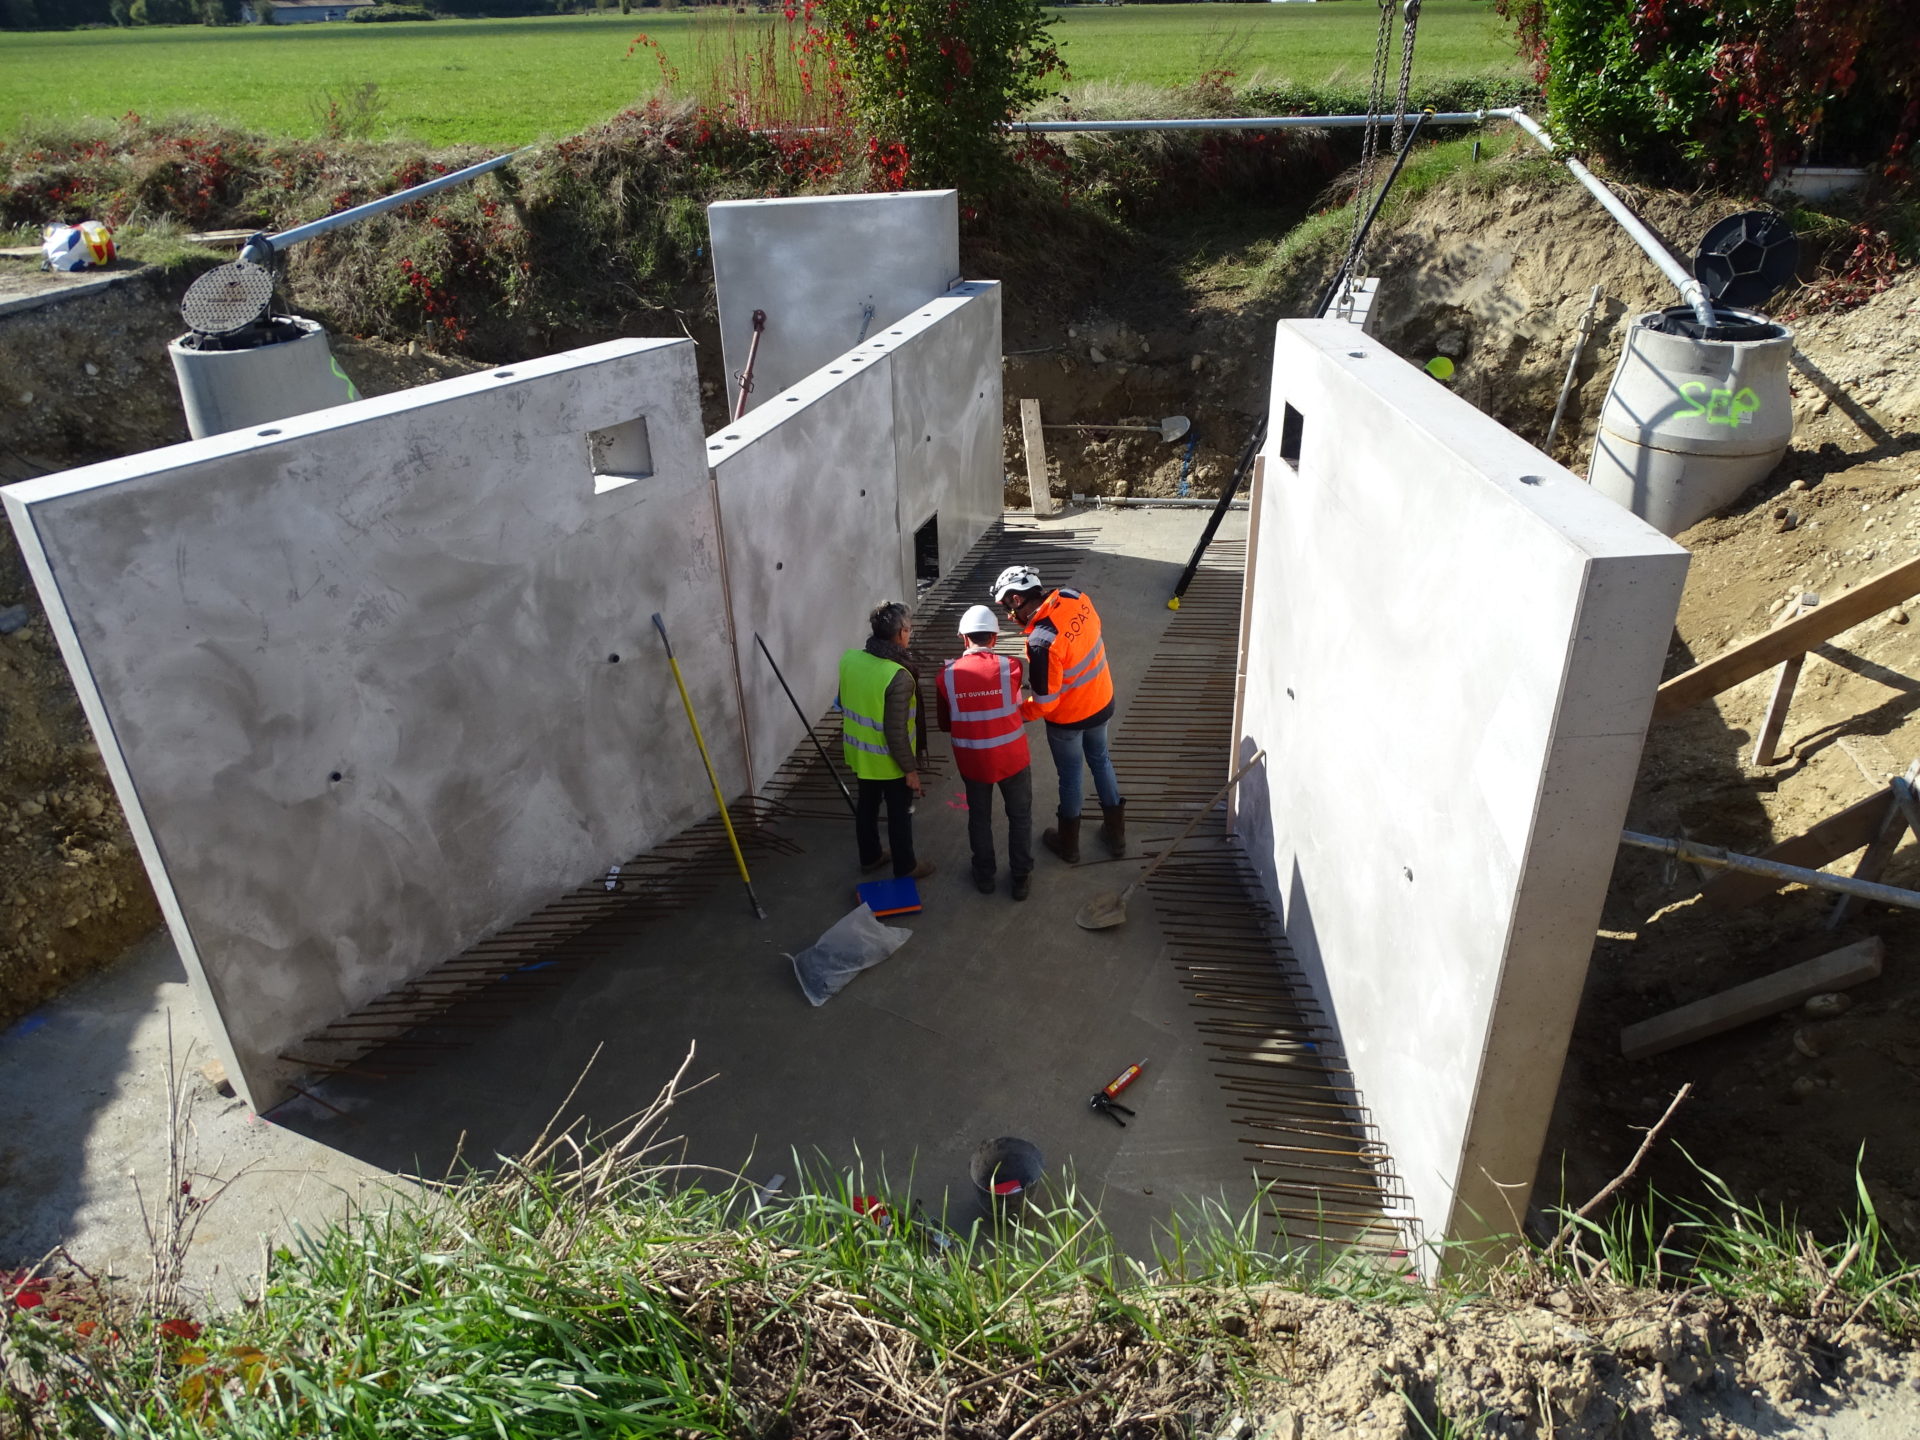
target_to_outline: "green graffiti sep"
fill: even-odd
[[[1708,424],[1726,425],[1731,427],[1749,423],[1761,407],[1759,397],[1748,387],[1736,391],[1712,388],[1704,381],[1690,381],[1678,387],[1688,406],[1679,411],[1679,418],[1704,418]]]

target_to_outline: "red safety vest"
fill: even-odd
[[[964,779],[979,782],[993,782],[1013,776],[1030,765],[1030,753],[1020,714],[1020,677],[1014,661],[986,650],[975,650],[943,665],[939,681],[951,721],[951,737],[956,763]]]

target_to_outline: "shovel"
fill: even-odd
[[[1200,822],[1254,766],[1265,759],[1263,748],[1254,754],[1189,822],[1183,830],[1146,868],[1136,879],[1121,890],[1089,901],[1075,916],[1076,925],[1089,930],[1112,928],[1124,924],[1127,918],[1126,905],[1131,896],[1194,830]]]
[[[1066,423],[1046,425],[1045,429],[1068,429],[1084,431],[1137,431],[1158,434],[1164,442],[1171,443],[1184,437],[1191,428],[1191,419],[1182,415],[1162,417],[1157,425],[1090,424],[1072,424]]]

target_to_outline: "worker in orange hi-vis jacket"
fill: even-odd
[[[1107,662],[1100,619],[1089,597],[1076,589],[1062,588],[1046,594],[1037,571],[1017,564],[1002,571],[994,585],[994,599],[1027,633],[1027,682],[1033,697],[1023,705],[1023,718],[1045,718],[1047,738],[1059,778],[1058,827],[1042,832],[1042,844],[1069,864],[1078,864],[1084,766],[1091,770],[1102,811],[1101,839],[1109,853],[1118,859],[1126,853],[1124,806],[1108,750],[1107,728],[1114,712],[1114,686]]]
[[[990,608],[975,604],[962,618],[960,629],[965,653],[943,666],[936,689],[938,727],[951,735],[956,763],[965,785],[974,882],[983,895],[995,892],[997,871],[992,830],[993,797],[997,787],[1007,811],[1011,895],[1017,902],[1029,897],[1034,860],[1032,850],[1032,773],[1020,695],[1024,672],[1021,660],[996,654],[1000,624]]]

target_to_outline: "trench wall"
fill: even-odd
[[[1264,746],[1269,758],[1240,793],[1237,825],[1344,1044],[1359,1087],[1412,1197],[1408,1221],[1430,1238],[1467,1239],[1514,1233],[1524,1215],[1686,570],[1687,553],[1349,324],[1302,320],[1278,326],[1270,424],[1254,501],[1237,746],[1242,757]]]

